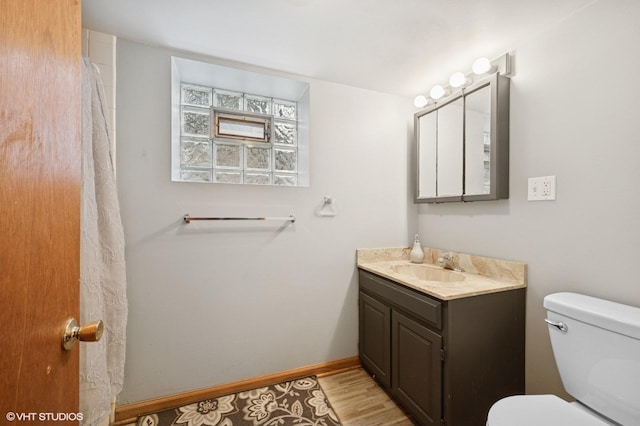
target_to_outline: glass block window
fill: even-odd
[[[212,92],[210,88],[202,87],[192,85],[188,85],[184,84],[186,85],[182,85],[181,92],[182,105],[190,105],[202,107],[207,107],[211,106]]]
[[[208,137],[210,132],[210,113],[208,109],[187,107],[186,106],[182,108],[182,125],[181,136],[193,136]]]
[[[296,101],[266,97],[254,94],[231,91],[219,88],[182,83],[180,101],[180,177],[182,181],[242,184],[298,186],[298,109]],[[228,128],[242,135],[230,135]],[[268,138],[261,139],[264,132],[268,132]]]
[[[219,90],[214,89],[215,101],[214,106],[221,108],[231,109],[236,110],[244,110],[243,94],[241,93]]]
[[[211,145],[210,141],[206,139],[190,138],[184,137],[181,141],[181,166],[186,169],[189,168],[210,168],[212,164],[211,159],[212,158],[211,151]]]

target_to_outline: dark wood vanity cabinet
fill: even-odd
[[[387,387],[391,387],[391,311],[390,307],[360,291],[359,300],[359,355],[361,360],[380,383]]]
[[[485,426],[488,411],[492,404],[505,396],[524,393],[525,288],[443,301],[366,271],[359,270],[359,355],[362,364],[374,377],[412,416],[421,425]]]

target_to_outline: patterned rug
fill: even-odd
[[[307,426],[339,426],[341,423],[322,390],[315,376],[300,379],[238,393],[201,401],[181,407],[138,417],[137,426],[282,426],[286,425]]]

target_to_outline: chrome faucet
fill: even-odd
[[[438,258],[438,262],[443,269],[447,269],[452,270],[458,272],[463,272],[463,270],[458,266],[456,266],[455,261],[453,256],[454,255],[449,252],[445,252]]]

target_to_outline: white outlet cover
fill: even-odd
[[[556,176],[546,176],[542,177],[528,178],[528,201],[548,201],[556,199]]]

